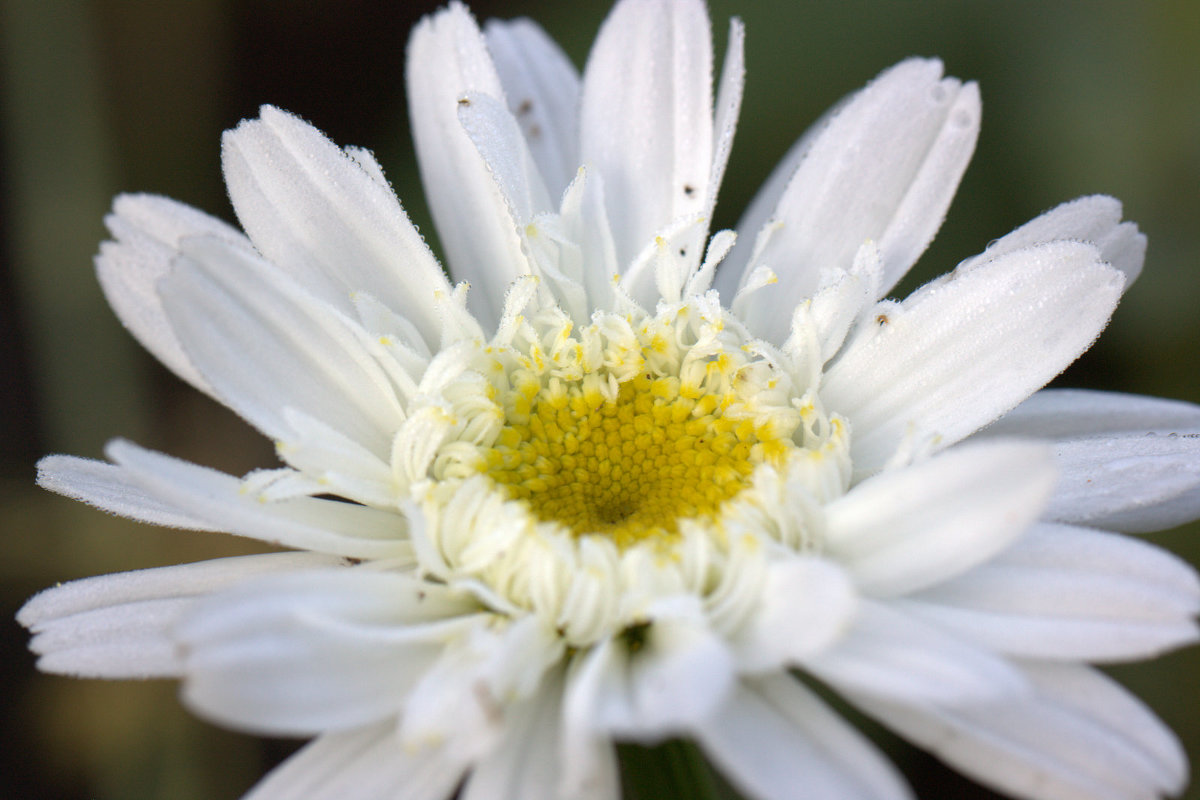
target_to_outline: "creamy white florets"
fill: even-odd
[[[736,594],[747,608],[722,614],[731,621],[749,613],[761,568],[747,566],[768,556],[768,544],[793,552],[820,548],[820,505],[845,490],[849,479],[849,432],[844,420],[827,418],[810,393],[800,393],[780,354],[770,354],[710,297],[660,307],[656,314],[597,312],[587,326],[577,327],[557,306],[511,309],[507,332],[463,356],[463,371],[429,402],[427,418],[441,420],[440,442],[426,476],[411,483],[427,547],[420,567],[443,581],[477,579],[519,613],[534,611],[575,647],[648,623],[654,601],[685,593],[713,606]]]

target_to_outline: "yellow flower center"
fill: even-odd
[[[755,468],[768,459],[778,460],[792,444],[779,427],[747,413],[736,392],[705,392],[702,385],[681,383],[679,376],[646,370],[647,353],[636,354],[644,369],[618,385],[614,398],[579,381],[534,382],[524,395],[518,387],[507,406],[506,421],[493,446],[485,450],[480,467],[510,498],[525,501],[541,521],[558,523],[575,534],[605,534],[623,548],[646,538],[674,537],[683,518],[703,520],[716,518],[723,503],[748,486]],[[730,358],[717,358],[707,362],[706,374],[731,370]],[[737,383],[735,375],[715,382],[729,387]]]

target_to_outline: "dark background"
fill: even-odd
[[[247,552],[251,546],[231,538],[145,528],[34,489],[34,461],[48,451],[99,457],[104,441],[118,435],[235,473],[274,462],[269,446],[235,417],[177,381],[137,347],[106,308],[90,267],[112,196],[119,191],[160,192],[232,220],[220,177],[218,135],[266,101],[300,113],[340,143],[371,147],[421,230],[430,232],[408,136],[402,71],[405,40],[413,22],[437,4],[347,0],[218,2],[0,0],[0,536],[0,618],[7,618],[40,587],[90,574]],[[1017,225],[1063,200],[1098,191],[1116,195],[1150,238],[1147,266],[1098,345],[1058,381],[1063,385],[1100,387],[1200,401],[1200,44],[1200,11],[1193,2],[901,2],[895,1],[713,3],[718,54],[723,51],[727,17],[738,13],[747,24],[747,95],[715,225],[727,228],[795,137],[830,104],[908,55],[941,55],[950,74],[981,82],[985,114],[977,154],[939,238],[900,292],[939,274]],[[228,733],[194,719],[176,703],[174,684],[78,681],[37,674],[17,624],[0,622],[4,690],[0,697],[0,796],[120,800],[237,797],[291,746]],[[1200,757],[1199,654],[1196,648],[1147,664],[1112,669],[1173,725],[1195,760]],[[523,1],[474,3],[477,17],[530,15],[541,22],[580,66],[607,5]],[[991,797],[892,740],[884,740],[924,797]],[[1200,563],[1199,527],[1152,537],[1195,563]]]

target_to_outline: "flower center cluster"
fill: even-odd
[[[776,408],[770,385],[773,374],[735,338],[724,333],[721,321],[703,321],[694,309],[685,309],[637,323],[613,316],[573,334],[569,325],[552,325],[539,336],[529,329],[525,346],[505,349],[492,374],[493,406],[503,413],[494,436],[476,451],[475,468],[509,499],[524,502],[539,522],[556,524],[575,535],[602,534],[623,548],[643,540],[675,537],[682,520],[709,521],[718,516],[722,505],[748,486],[757,467],[766,461],[780,462],[794,446],[795,411]]]
[[[680,518],[713,518],[722,504],[746,486],[754,469],[768,453],[785,447],[775,436],[760,440],[758,427],[751,418],[735,419],[722,415],[722,398],[694,390],[682,393],[679,377],[642,372],[621,384],[614,400],[597,392],[585,392],[580,385],[540,390],[520,422],[509,419],[493,447],[485,453],[485,472],[514,499],[525,500],[541,520],[558,522],[576,534],[599,533],[610,535],[621,548],[646,537],[676,534]]]
[[[648,604],[686,588],[702,597],[718,593],[722,619],[737,620],[755,603],[763,536],[795,550],[807,547],[819,523],[810,525],[812,509],[844,490],[849,474],[846,426],[825,416],[808,391],[800,392],[780,355],[753,339],[720,308],[714,294],[673,305],[661,304],[655,314],[595,312],[587,325],[578,325],[554,304],[507,312],[493,340],[477,344],[457,375],[448,372],[441,387],[430,383],[432,404],[414,411],[398,464],[413,471],[413,494],[420,512],[413,540],[424,571],[444,581],[470,580],[499,607],[530,609],[572,646],[585,646],[641,623]]]

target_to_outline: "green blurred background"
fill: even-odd
[[[145,528],[35,489],[33,463],[48,451],[101,457],[103,442],[117,435],[236,473],[274,462],[270,447],[238,419],[177,381],[137,347],[107,310],[90,267],[112,195],[123,190],[163,193],[232,220],[220,178],[218,135],[266,101],[297,112],[341,142],[373,148],[414,219],[430,232],[407,129],[402,73],[404,44],[412,22],[437,4],[336,0],[293,2],[0,0],[0,513],[3,519],[0,616],[8,620],[28,595],[57,581],[111,571],[246,552],[253,548],[233,538]],[[727,228],[792,140],[829,105],[899,59],[913,54],[942,56],[950,73],[982,84],[985,114],[977,153],[942,232],[902,292],[943,271],[1018,224],[1065,199],[1097,191],[1116,195],[1150,238],[1147,266],[1098,345],[1058,381],[1063,385],[1098,387],[1200,400],[1200,3],[1174,2],[734,2],[712,0],[718,52],[723,52],[727,17],[740,14],[747,26],[747,96],[716,222]],[[177,704],[173,684],[79,681],[36,674],[23,631],[12,622],[0,625],[5,690],[0,696],[0,797],[117,799],[235,798],[295,745],[223,732],[192,717]],[[1161,713],[1200,761],[1200,648],[1113,671]],[[580,66],[608,4],[519,1],[474,3],[478,17],[530,15],[541,22]],[[883,739],[925,798],[993,798],[893,739]],[[1195,525],[1152,538],[1200,564]]]

